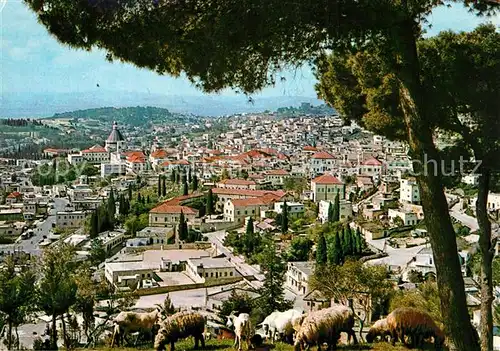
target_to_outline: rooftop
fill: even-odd
[[[163,203],[156,207],[151,210],[150,213],[171,213],[180,214],[181,212],[185,214],[193,215],[197,215],[198,211],[186,206],[176,205],[170,205],[167,203]]]
[[[343,184],[339,179],[330,174],[324,174],[313,179],[312,182],[318,184],[339,184],[339,185]]]
[[[115,121],[113,124],[112,131],[108,137],[106,141],[109,143],[114,143],[125,140],[123,136],[119,130],[117,126],[117,122]]]
[[[188,259],[197,267],[198,267],[203,264],[203,268],[234,268],[235,266],[225,258],[221,258],[201,257],[203,258],[195,259]]]

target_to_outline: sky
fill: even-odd
[[[101,88],[112,91],[151,92],[172,95],[203,95],[187,79],[162,76],[144,69],[140,69],[130,64],[110,63],[105,60],[103,51],[95,50],[91,52],[72,49],[57,42],[36,19],[34,14],[19,0],[0,0],[0,65],[1,93],[63,93],[96,92]],[[451,9],[437,8],[429,19],[433,25],[429,32],[430,36],[445,29],[460,30],[470,30],[482,21],[490,21],[500,26],[500,16],[488,19],[474,17],[459,5],[454,5]],[[282,96],[300,96],[315,97],[314,86],[315,80],[309,66],[297,70],[284,72],[285,81],[277,83],[277,87],[267,88],[258,95],[265,97]],[[220,95],[234,95],[233,91],[225,90]]]

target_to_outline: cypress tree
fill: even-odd
[[[159,175],[158,176],[157,193],[158,197],[161,197],[162,191],[162,177],[163,176]]]
[[[133,185],[129,184],[128,189],[128,198],[130,202],[132,198],[132,186]]]
[[[328,252],[328,263],[331,264],[340,265],[343,263],[344,257],[342,247],[340,240],[340,237],[338,232],[336,232],[333,236],[333,240],[328,247],[329,251]]]
[[[334,204],[331,202],[329,202],[328,211],[328,221],[329,223],[333,223],[334,221]]]
[[[110,191],[108,200],[107,205],[108,215],[109,217],[108,222],[111,230],[112,229],[114,228],[115,217],[116,215],[116,207],[114,193],[113,188],[111,188]]]
[[[207,194],[206,207],[206,214],[208,215],[212,215],[214,212],[214,201],[213,196],[212,189],[209,189]]]
[[[173,169],[170,174],[170,181],[173,183],[175,183],[176,179],[176,173],[175,169]]]
[[[165,197],[167,193],[166,188],[166,176],[163,176],[162,179],[162,192],[161,192],[163,197]]]
[[[197,191],[198,187],[198,179],[196,175],[193,175],[192,182],[192,186],[193,192],[196,191]]]
[[[338,222],[340,219],[340,200],[339,191],[337,188],[337,191],[334,202],[333,213],[333,222]]]
[[[284,234],[288,232],[288,207],[286,202],[285,200],[283,204],[282,215],[282,222],[281,226],[282,234]]]
[[[139,192],[137,196],[137,203],[142,203],[142,198],[140,192]]]
[[[178,232],[178,236],[179,240],[184,241],[187,239],[188,234],[187,229],[187,225],[183,211],[181,210],[180,216],[179,219]]]
[[[188,183],[191,183],[192,181],[192,172],[190,167],[188,170],[188,180],[187,178]]]
[[[93,211],[91,215],[91,224],[90,233],[90,238],[93,239],[97,237],[99,232],[99,223],[98,216],[96,211]]]
[[[189,189],[188,184],[186,181],[187,180],[184,180],[183,185],[183,194],[184,196],[188,195],[189,191],[187,190]]]
[[[179,173],[180,172],[176,172],[175,175],[175,181],[178,185],[180,182],[181,177]]]
[[[254,224],[253,219],[254,218],[250,217],[247,223],[245,235],[243,243],[245,251],[247,256],[249,256],[254,252],[255,246],[255,241]]]
[[[345,240],[345,254],[346,256],[355,254],[354,253],[354,247],[353,236],[349,226],[347,225],[346,225],[344,230],[345,230],[344,238]]]
[[[150,202],[150,197],[148,193],[146,200],[146,203],[149,204]]]
[[[319,235],[316,250],[316,262],[318,265],[322,265],[326,263],[327,261],[327,246],[325,237],[323,232],[322,231]]]

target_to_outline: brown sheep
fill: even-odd
[[[170,351],[174,351],[174,345],[176,341],[192,336],[195,338],[195,349],[197,349],[200,341],[203,349],[205,345],[203,334],[205,329],[205,319],[199,312],[186,311],[182,311],[168,317],[160,324],[160,328],[156,336],[154,344],[155,350],[160,351],[166,350],[166,345],[170,343]]]
[[[366,340],[368,343],[372,343],[377,337],[381,337],[382,341],[386,341],[387,337],[391,335],[390,331],[388,328],[387,323],[387,319],[385,318],[379,320],[375,322],[369,330],[367,336],[366,335]]]
[[[152,333],[153,327],[157,322],[160,315],[157,309],[153,311],[148,313],[143,313],[127,311],[121,312],[113,319],[114,329],[111,344],[112,348],[116,340],[118,345],[122,344],[125,336],[131,333],[137,332],[141,332]]]
[[[387,325],[390,332],[393,346],[398,339],[404,343],[405,341],[405,336],[409,336],[411,340],[410,347],[421,346],[424,340],[431,337],[434,339],[434,343],[436,350],[441,350],[443,346],[445,338],[443,332],[435,323],[431,316],[426,312],[410,307],[404,307],[396,309],[387,316]]]
[[[354,317],[353,313],[348,307],[341,305],[333,305],[332,307],[309,313],[304,319],[296,335],[294,349],[296,351],[303,349],[307,349],[313,345],[317,345],[319,351],[321,351],[321,347],[322,343],[328,343],[329,348],[335,349],[341,332],[347,332],[349,341],[352,336],[354,344],[358,343],[353,329],[354,325]]]

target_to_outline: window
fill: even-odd
[[[233,276],[233,272],[230,272],[230,276]]]
[[[226,272],[224,272],[224,276],[227,277],[228,273]]]
[[[210,277],[213,277],[214,276],[213,271],[211,274],[210,272]]]

